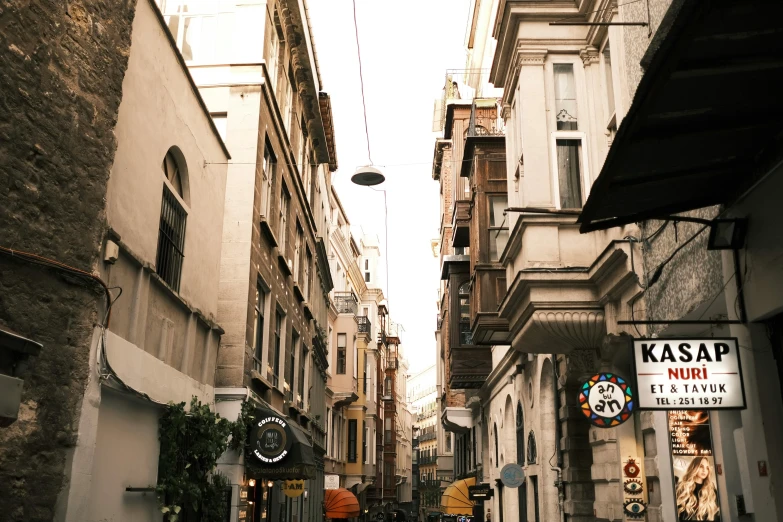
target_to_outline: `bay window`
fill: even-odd
[[[563,209],[581,209],[590,185],[588,171],[586,136],[584,132],[580,132],[579,117],[579,107],[577,101],[577,84],[573,63],[554,63],[553,70],[555,125],[556,130],[552,134],[551,148],[553,171],[554,199],[555,207]]]
[[[505,247],[509,237],[509,233],[507,220],[504,211],[507,206],[507,196],[488,196],[489,216],[489,247],[490,261],[498,261]]]

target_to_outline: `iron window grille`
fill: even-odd
[[[159,229],[159,234],[156,263],[156,273],[173,289],[179,293],[182,266],[184,257],[184,244],[187,213],[168,187],[164,184]]]

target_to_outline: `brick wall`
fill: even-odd
[[[0,5],[0,178],[0,246],[36,253],[88,271],[97,261],[105,228],[104,216],[106,185],[116,146],[113,131],[117,117],[130,43],[131,26],[135,5],[134,1],[74,0],[67,1],[11,0]],[[93,324],[102,319],[103,295],[54,272],[0,255],[0,324],[45,345],[24,374],[25,386],[19,421],[7,428],[0,428],[0,517],[5,521],[52,521],[56,499],[63,485],[63,473],[67,451],[75,445],[79,408],[88,375],[89,350]]]

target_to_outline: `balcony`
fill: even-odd
[[[419,465],[429,465],[436,464],[437,462],[437,455],[432,455],[434,456],[420,457],[419,458],[419,462],[418,460]]]
[[[371,322],[368,317],[363,316],[359,316],[357,319],[358,328],[358,332],[369,335],[371,334],[372,328]]]
[[[355,316],[357,313],[358,301],[356,295],[352,292],[334,292],[334,301],[338,314],[351,314]]]
[[[492,370],[492,357],[490,347],[452,347],[450,354],[450,374],[449,385],[451,389],[469,389],[480,388],[484,383]]]

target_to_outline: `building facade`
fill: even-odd
[[[464,403],[442,408],[442,420],[455,434],[454,479],[474,476],[494,489],[494,498],[483,503],[483,516],[501,520],[625,520],[630,508],[650,520],[676,521],[689,517],[718,520],[780,520],[773,471],[781,465],[772,434],[782,420],[775,293],[752,287],[754,262],[770,290],[780,275],[765,264],[779,244],[772,221],[775,211],[761,203],[759,191],[775,191],[779,148],[766,141],[749,145],[763,124],[739,124],[735,118],[752,117],[755,100],[776,106],[763,87],[747,98],[737,70],[753,70],[753,86],[774,85],[778,73],[754,66],[770,45],[771,19],[757,26],[734,48],[696,46],[718,35],[707,20],[733,18],[720,35],[738,35],[759,5],[734,7],[700,2],[652,2],[649,9],[598,1],[552,7],[511,1],[472,3],[468,63],[490,65],[489,70],[475,73],[502,90],[503,139],[472,138],[466,113],[480,104],[461,102],[485,82],[449,82],[461,95],[444,108],[444,140],[452,126],[448,151],[466,178],[464,204],[460,203],[461,190],[452,190],[451,244],[469,248],[466,259],[443,257],[443,276],[452,291],[465,283],[460,299],[444,298],[439,326],[464,320],[466,344],[444,339],[459,329],[440,329],[441,349],[452,377],[443,381],[466,390]],[[669,339],[737,339],[745,406],[738,410],[721,410],[718,385],[696,403],[682,398],[689,410],[634,411],[601,428],[595,411],[582,402],[582,391],[601,373],[637,380],[633,338],[664,343]],[[483,350],[491,369],[474,392],[459,365],[460,348]],[[695,421],[711,434],[698,450],[709,457],[688,457],[678,425]],[[687,500],[693,462],[704,468],[697,508]],[[519,487],[507,487],[500,471],[509,464],[521,466]],[[709,97],[685,95],[715,81],[721,87]],[[730,162],[725,169],[714,169],[730,157],[755,175],[743,178]],[[494,174],[490,159],[504,148],[502,173]],[[438,151],[447,147],[436,143],[436,171],[444,176]],[[709,60],[722,64],[704,75]],[[725,65],[726,52],[733,56],[732,68]],[[765,244],[766,255],[753,248]]]
[[[325,456],[327,452],[328,418],[322,397],[326,394],[329,299],[332,283],[328,260],[331,174],[337,167],[330,101],[323,89],[306,9],[299,2],[207,2],[190,5],[160,0],[159,5],[171,33],[233,157],[228,169],[221,266],[218,316],[225,328],[216,374],[219,414],[230,419],[237,418],[243,400],[252,403],[256,418],[275,418],[288,426],[290,436],[307,456],[302,462],[270,464],[253,455],[224,454],[219,469],[232,481],[232,520],[319,520],[322,516]],[[307,493],[295,497],[284,495],[285,480],[304,479]]]
[[[0,497],[15,504],[2,507],[8,520],[59,520],[88,521],[109,519],[160,520],[157,496],[139,491],[158,483],[159,421],[167,403],[190,403],[192,397],[215,409],[215,373],[222,330],[218,322],[220,250],[229,154],[154,2],[142,1],[98,12],[92,19],[77,16],[79,7],[40,10],[34,5],[8,13],[28,21],[30,13],[47,13],[40,21],[71,35],[101,27],[102,37],[113,42],[109,48],[83,38],[80,53],[60,55],[63,75],[48,85],[39,81],[12,89],[43,99],[55,99],[36,92],[38,84],[53,96],[63,96],[67,85],[101,84],[101,92],[68,88],[75,104],[82,104],[80,115],[60,113],[55,107],[37,106],[36,115],[49,120],[30,136],[37,144],[39,157],[23,190],[39,192],[49,203],[20,198],[2,207],[20,215],[34,212],[55,226],[54,240],[44,250],[26,241],[33,236],[17,225],[3,227],[6,234],[23,233],[19,238],[5,237],[17,249],[34,253],[48,268],[26,266],[22,258],[4,265],[4,284],[13,290],[4,294],[2,325],[41,340],[41,350],[20,375],[26,382],[18,422],[1,432],[3,471],[13,474]],[[39,314],[50,326],[30,323],[30,289],[12,284],[17,276],[34,283],[64,308]],[[64,130],[59,144],[48,140],[45,134],[68,120]],[[47,488],[48,494],[27,498],[25,483]],[[33,454],[49,456],[46,472],[37,471]],[[21,41],[12,45],[21,59],[28,47]],[[50,445],[37,438],[43,427]],[[80,160],[70,168],[69,161],[75,151]],[[67,172],[67,179],[56,180],[57,172]],[[36,183],[46,179],[46,188],[36,189]],[[96,295],[89,283],[103,290]],[[70,82],[78,72],[82,80]]]
[[[420,520],[425,520],[427,512],[437,512],[440,502],[441,491],[437,471],[437,436],[438,432],[437,417],[437,394],[436,389],[437,369],[434,365],[410,377],[408,383],[409,397],[408,401],[412,408],[414,417],[413,428],[418,440],[418,482],[419,504],[422,511],[419,515]]]

